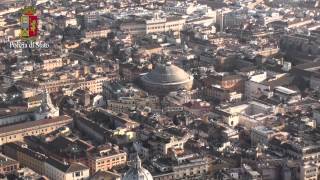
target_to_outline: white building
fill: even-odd
[[[245,96],[247,99],[251,99],[258,98],[263,95],[268,96],[266,97],[271,97],[273,94],[269,85],[263,82],[267,79],[267,74],[268,73],[264,72],[263,73],[251,76],[249,80],[245,82]]]
[[[66,22],[66,26],[77,26],[78,25],[77,20],[76,18],[67,18],[65,24]]]
[[[196,11],[201,11],[205,13],[210,9],[207,5],[198,4],[193,2],[183,1],[167,1],[165,5],[163,6],[163,10],[168,12],[181,14],[185,14],[189,15],[195,12]]]
[[[271,121],[275,118],[274,113],[275,115],[275,107],[256,101],[251,101],[248,103],[248,107],[242,112],[241,113],[239,120],[239,124],[240,124],[246,128],[249,129],[262,125],[267,121]]]
[[[43,98],[41,106],[38,107],[37,111],[34,112],[34,119],[37,120],[55,117],[58,117],[60,113],[59,108],[55,107],[52,102],[49,93],[46,91],[47,92],[43,93]]]
[[[265,120],[273,117],[274,107],[255,101],[251,101],[240,105],[217,108],[211,116],[212,118],[222,122],[228,125],[233,127],[239,124],[240,124],[247,128],[248,129],[250,129],[259,125],[262,125]]]
[[[314,164],[310,163],[311,164],[305,164],[301,166],[300,167],[300,180],[314,180],[318,179],[318,166]]]
[[[186,19],[181,17],[160,17],[158,13],[155,13],[154,17],[150,19],[144,20],[139,20],[135,19],[130,21],[128,20],[124,20],[124,21],[120,23],[120,30],[127,32],[131,34],[144,34],[157,33],[161,33],[171,31],[178,32],[182,30],[186,22]]]
[[[316,121],[316,126],[320,126],[320,109],[314,109],[313,112],[313,117]]]
[[[111,29],[107,28],[97,28],[95,29],[90,29],[85,32],[85,37],[88,38],[98,38],[107,37],[108,35],[111,31]]]
[[[297,91],[293,90],[290,89],[285,87],[280,86],[276,86],[278,87],[275,87],[274,92],[274,96],[276,96],[279,100],[283,102],[288,103],[288,104],[297,102],[301,100],[301,95]]]
[[[95,107],[101,107],[106,105],[106,101],[104,99],[102,95],[98,94],[99,95],[95,95],[92,99],[92,106]]]
[[[263,126],[258,126],[252,129],[251,130],[251,144],[253,145],[262,144],[267,145],[270,139],[274,134],[275,133],[274,131]]]
[[[48,158],[45,163],[45,175],[51,179],[58,180],[84,180],[89,178],[89,168],[79,163],[67,164],[51,158]]]
[[[221,9],[217,12],[216,19],[217,17],[216,22],[219,25],[220,29],[220,30],[224,30],[226,28],[239,27],[245,23],[248,19],[246,12],[242,11],[235,11],[228,8],[224,8],[226,9]]]
[[[258,21],[262,24],[265,25],[266,25],[272,22],[279,21],[283,19],[283,16],[280,16],[279,13],[272,13],[268,15],[261,15]]]
[[[146,34],[153,33],[158,33],[172,31],[181,31],[186,22],[186,19],[179,17],[159,17],[158,13],[157,15],[156,13],[155,17],[149,20],[146,20]]]
[[[92,11],[87,13],[84,15],[85,19],[84,17],[86,25],[89,25],[94,23],[99,20],[100,20],[100,16],[99,12],[95,11]]]

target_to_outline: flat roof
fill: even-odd
[[[274,89],[282,93],[290,95],[290,94],[294,94],[298,92],[284,87],[282,86],[278,86]]]
[[[49,124],[56,123],[64,121],[72,121],[72,118],[66,115],[62,115],[64,116],[60,116],[48,119],[44,119],[35,121],[31,121],[23,123],[12,125],[7,126],[3,127],[0,128],[0,135],[6,133],[14,131],[19,130],[30,128],[32,128],[43,125]]]

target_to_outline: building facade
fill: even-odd
[[[45,170],[44,161],[47,157],[44,155],[34,151],[30,149],[24,144],[15,143],[11,142],[12,143],[8,143],[3,146],[3,152],[8,156],[15,159],[21,163],[21,165],[25,166],[31,169],[37,173],[40,174],[45,174]]]
[[[56,160],[51,158],[49,158],[45,161],[44,165],[45,171],[45,175],[49,177],[50,179],[61,180],[81,180],[88,179],[90,175],[89,172],[89,168],[83,165],[84,164],[77,163],[69,164],[62,162]]]
[[[55,117],[50,119],[44,119],[36,121],[32,121],[18,124],[4,127],[0,128],[0,145],[11,142],[18,141],[22,141],[25,136],[47,134],[63,126],[70,125],[68,124],[72,123],[72,118],[68,116],[64,115],[64,116]]]
[[[99,152],[95,154],[91,154],[89,157],[89,165],[91,173],[94,173],[101,170],[102,171],[106,171],[111,169],[116,166],[126,165],[127,161],[127,153],[123,151],[118,150],[114,148],[110,147],[111,148],[105,148],[98,151]]]
[[[10,174],[14,172],[19,169],[19,162],[6,156],[2,154],[0,154],[0,174]]]

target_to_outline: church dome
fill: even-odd
[[[141,79],[142,83],[146,90],[156,94],[163,94],[181,89],[185,89],[189,90],[192,88],[193,80],[193,76],[187,73],[182,69],[174,65],[169,62],[165,63],[167,64],[161,64],[157,65],[155,69],[152,71],[142,76]]]
[[[131,166],[129,170],[125,173],[123,179],[121,180],[153,180],[153,178],[149,171],[142,167],[141,162],[141,161],[138,155],[137,155],[133,166]]]

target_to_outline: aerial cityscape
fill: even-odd
[[[0,180],[298,180],[320,180],[320,0],[0,0]]]

